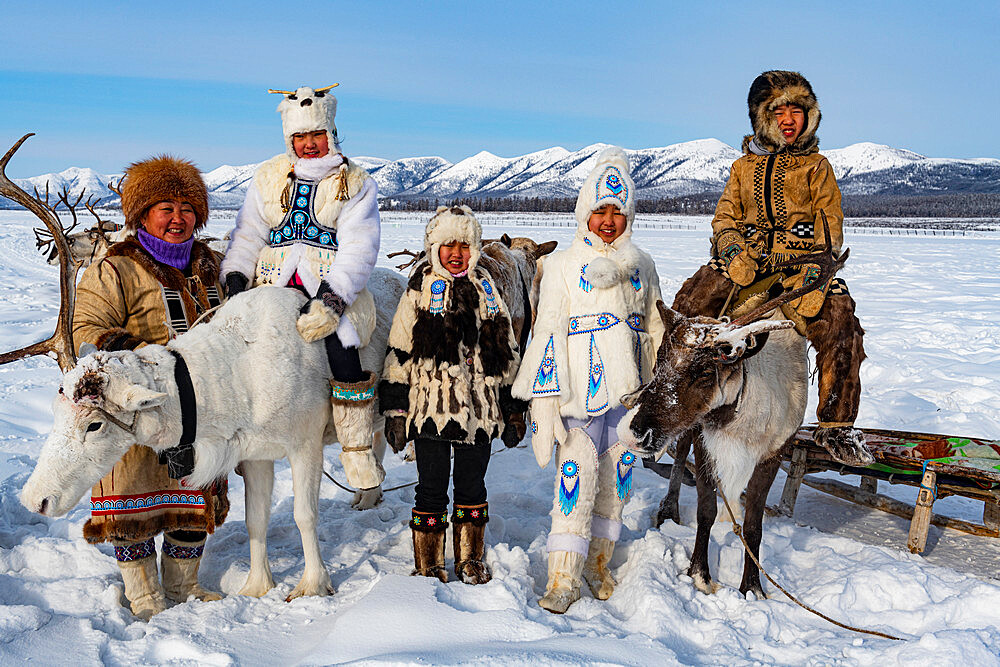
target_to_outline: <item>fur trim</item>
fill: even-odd
[[[125,219],[125,227],[129,230],[137,230],[149,208],[162,200],[175,199],[191,203],[196,215],[195,231],[201,228],[206,224],[209,212],[207,189],[199,171],[192,162],[166,155],[162,155],[132,164],[126,167],[124,181],[121,186],[121,206]]]
[[[292,143],[292,134],[322,130],[326,132],[331,152],[340,152],[339,140],[334,120],[337,108],[337,98],[329,92],[318,92],[309,87],[304,86],[298,88],[295,92],[284,97],[276,109],[281,116],[283,134],[285,139],[287,156],[293,163],[300,159],[296,156]]]
[[[336,331],[339,325],[340,317],[332,308],[324,304],[322,300],[317,298],[312,298],[304,305],[296,322],[296,327],[299,333],[306,342],[313,342],[325,338]]]
[[[748,96],[748,108],[753,134],[744,138],[743,151],[749,154],[749,141],[755,138],[760,147],[771,152],[787,151],[798,156],[818,151],[819,140],[816,134],[821,118],[820,106],[810,84],[799,72],[774,70],[762,73],[752,83]],[[790,147],[786,144],[773,115],[774,109],[785,104],[792,104],[801,108],[807,116],[802,133]]]
[[[609,204],[615,205],[627,217],[627,225],[622,237],[630,236],[635,213],[635,186],[630,174],[628,159],[623,149],[615,145],[605,149],[598,155],[596,163],[584,181],[579,192],[575,210],[575,217],[578,223],[577,237],[589,234],[603,243],[599,238],[589,232],[588,225],[590,214],[595,210]]]
[[[626,278],[625,273],[621,267],[614,261],[605,257],[596,257],[587,264],[584,274],[584,278],[594,286],[598,288],[608,288],[623,282]]]
[[[439,249],[442,244],[457,241],[468,243],[470,247],[470,255],[468,275],[472,274],[480,259],[482,230],[470,207],[466,205],[452,207],[440,206],[426,226],[424,240],[426,257],[430,260],[434,273],[446,279],[453,279],[452,275],[440,262]]]
[[[195,240],[191,252],[190,269],[193,277],[197,277],[201,284],[196,287],[197,297],[201,303],[196,305],[189,281],[182,271],[158,262],[150,255],[133,236],[113,244],[109,250],[107,257],[122,256],[131,259],[148,272],[165,287],[178,291],[184,303],[185,312],[193,314],[207,310],[210,306],[205,287],[218,284],[219,274],[219,257],[206,243]]]

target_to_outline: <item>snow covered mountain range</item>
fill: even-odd
[[[573,197],[605,144],[594,144],[573,152],[557,147],[507,159],[484,151],[453,164],[440,157],[405,158],[393,161],[371,157],[358,157],[354,160],[368,170],[378,183],[380,196],[398,199],[451,199],[465,197]],[[905,150],[872,143],[859,143],[841,149],[823,150],[833,166],[844,194],[927,194],[1000,192],[1000,159],[986,158],[968,159],[930,158]],[[640,198],[647,199],[721,191],[727,179],[730,165],[741,153],[736,149],[716,139],[704,139],[662,147],[627,151]],[[43,191],[47,182],[52,193],[66,185],[73,194],[82,188],[102,198],[102,205],[117,205],[117,197],[106,186],[121,174],[100,174],[88,168],[71,168],[57,174],[46,174],[18,181],[29,193],[34,186]],[[213,208],[234,209],[240,206],[257,164],[238,166],[221,166],[204,174]],[[0,207],[14,206],[4,199]]]

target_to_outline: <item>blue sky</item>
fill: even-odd
[[[255,2],[87,3],[50,0],[43,4],[7,1],[0,30],[0,142],[7,146],[28,130],[38,133],[20,151],[8,171],[16,178],[85,165],[107,173],[154,153],[171,152],[192,158],[204,169],[259,161],[283,150],[277,102],[265,89],[340,83],[338,123],[346,154],[393,158],[434,154],[455,161],[484,149],[506,157],[560,145],[572,150],[599,141],[642,149],[712,136],[735,146],[749,129],[745,100],[750,81],[761,71],[774,68],[798,69],[811,80],[822,105],[821,147],[833,148],[868,140],[942,157],[1000,157],[1000,126],[992,116],[1000,104],[1000,3],[844,2],[604,3],[578,2]]]

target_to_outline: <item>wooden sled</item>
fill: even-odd
[[[1000,537],[1000,441],[888,430],[863,429],[876,463],[864,468],[851,467],[834,461],[831,455],[814,443],[811,426],[802,428],[782,452],[787,477],[777,512],[793,517],[796,498],[801,484],[859,504],[885,511],[911,520],[907,545],[912,553],[922,553],[925,548],[929,524],[977,535]],[[934,500],[953,495],[984,501],[982,525],[931,513]],[[879,481],[918,487],[920,491],[914,507],[878,493]],[[861,476],[860,486],[854,486],[838,481],[812,477],[810,473],[829,471]]]

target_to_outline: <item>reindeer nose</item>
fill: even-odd
[[[300,106],[304,107],[309,106],[314,102],[311,98],[305,98],[307,99],[303,99],[300,103]]]
[[[38,513],[45,515],[49,504],[49,497],[45,497],[41,502],[38,511]]]

